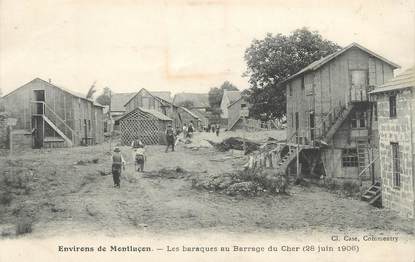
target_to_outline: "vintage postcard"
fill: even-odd
[[[415,4],[412,0],[322,0],[318,1],[294,0],[88,0],[24,1],[0,0],[0,261],[364,261],[415,261]]]

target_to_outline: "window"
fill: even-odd
[[[305,88],[305,80],[303,76],[301,79],[301,89],[304,90]]]
[[[375,103],[377,102],[373,103],[373,113],[374,121],[378,121],[378,116],[377,107],[377,103]]]
[[[289,96],[292,96],[292,89],[291,84],[288,84]]]
[[[400,165],[400,159],[399,144],[397,143],[391,143],[392,153],[392,167],[393,179],[393,183],[394,187],[400,187],[400,176],[401,172]]]
[[[247,105],[244,103],[245,104],[241,104],[241,108],[246,108]]]
[[[396,115],[396,95],[391,95],[393,96],[389,96],[389,105],[390,117],[393,118],[391,117],[396,117],[397,113]]]
[[[358,166],[358,162],[357,149],[355,148],[350,148],[346,149],[343,149],[342,152],[342,163],[343,167],[356,167]]]
[[[365,128],[366,126],[366,112],[356,111],[351,115],[351,127],[354,128]]]
[[[91,131],[91,120],[88,120],[88,130]]]

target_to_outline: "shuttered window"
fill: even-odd
[[[350,148],[346,149],[343,149],[342,152],[342,163],[343,167],[356,167],[358,166],[358,162],[357,149],[355,148]]]
[[[399,144],[397,143],[391,143],[392,157],[392,167],[393,179],[393,183],[394,187],[398,187],[399,188],[401,184],[401,171],[400,162],[401,160],[399,148]]]
[[[390,117],[392,118],[397,116],[396,111],[396,95],[391,95],[393,96],[389,96],[389,101]]]

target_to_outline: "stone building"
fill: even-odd
[[[377,112],[379,139],[379,152],[381,172],[382,202],[383,206],[399,212],[401,216],[408,217],[414,217],[415,209],[415,186],[414,182],[415,156],[415,66],[382,85],[370,93],[377,106]]]

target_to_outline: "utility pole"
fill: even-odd
[[[296,176],[298,180],[300,177],[300,169],[299,152],[299,137],[297,132],[296,137],[297,135],[296,141],[297,139],[296,143],[297,141],[296,150]]]
[[[12,134],[13,126],[15,126],[17,122],[17,119],[15,118],[8,118],[6,123],[8,127],[9,135],[9,157],[12,157],[13,151],[13,138]]]
[[[111,114],[112,95],[112,92],[110,88],[109,91],[109,99],[110,97],[109,105],[109,109],[108,113],[110,122],[110,138],[109,149],[110,149],[109,151],[111,154],[112,150],[112,139],[113,125],[114,127],[113,120]]]

